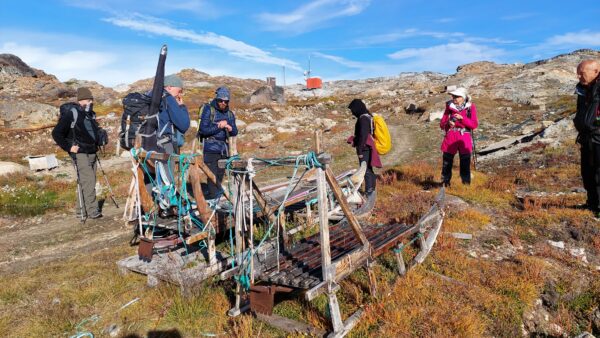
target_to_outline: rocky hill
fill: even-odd
[[[450,75],[430,72],[404,73],[391,77],[325,82],[322,89],[307,91],[300,85],[286,86],[284,95],[286,104],[280,92],[270,100],[267,94],[273,94],[273,90],[265,90],[266,81],[254,79],[241,79],[223,76],[215,77],[194,69],[185,69],[178,72],[185,84],[184,98],[193,118],[197,118],[198,107],[212,98],[215,88],[221,85],[230,87],[233,94],[232,105],[243,129],[247,125],[249,129],[239,138],[243,148],[261,153],[268,143],[285,139],[280,148],[282,152],[300,150],[309,143],[306,139],[316,127],[332,131],[329,141],[332,145],[342,147],[347,133],[353,126],[346,107],[352,98],[359,97],[364,98],[371,110],[385,115],[397,134],[425,140],[440,137],[433,121],[440,115],[448,97],[444,88],[454,85],[467,87],[476,103],[480,118],[480,127],[477,134],[478,144],[481,148],[510,137],[515,137],[536,130],[570,114],[568,110],[572,108],[572,91],[576,81],[575,68],[580,61],[587,58],[600,58],[600,52],[591,50],[579,50],[574,52],[526,64],[499,64],[483,61],[460,66],[455,74]],[[149,90],[153,78],[144,79],[111,89],[92,81],[72,79],[62,83],[53,76],[28,66],[16,56],[3,53],[0,57],[0,129],[6,131],[28,130],[51,126],[56,122],[59,104],[73,99],[77,86],[90,86],[97,99],[96,109],[101,117],[107,116],[105,126],[111,133],[111,139],[116,139],[119,128],[117,118],[122,110],[120,99],[128,92]],[[53,143],[47,130],[40,133],[18,135],[29,142],[19,142],[4,152],[3,158],[8,160],[28,155],[37,155]],[[427,156],[434,148],[416,145],[406,152]],[[13,137],[0,135],[0,139]]]

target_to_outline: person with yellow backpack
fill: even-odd
[[[355,124],[354,134],[346,141],[355,147],[359,162],[359,165],[366,161],[367,167],[365,175],[365,191],[368,197],[375,192],[376,186],[376,176],[373,170],[373,167],[382,168],[380,156],[388,152],[391,148],[391,138],[387,127],[382,117],[376,114],[371,114],[362,100],[358,99],[353,99],[348,107],[357,120]]]

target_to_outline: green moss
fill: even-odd
[[[304,314],[303,316],[304,310],[302,306],[299,302],[292,300],[285,300],[276,305],[273,310],[274,313],[281,316],[298,321],[305,321]]]
[[[584,292],[577,295],[568,305],[569,309],[581,313],[586,313],[592,310],[597,304],[597,300],[593,293],[588,291],[589,292]]]
[[[0,215],[23,216],[34,216],[42,214],[51,209],[58,207],[57,199],[59,195],[55,192],[42,190],[35,186],[29,185],[15,187],[5,186],[0,189]]]

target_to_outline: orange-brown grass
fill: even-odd
[[[524,210],[531,210],[548,209],[552,207],[559,208],[564,208],[568,206],[573,206],[583,202],[583,195],[571,194],[564,194],[562,195],[554,195],[538,196],[532,195],[524,197],[522,205]]]
[[[382,222],[386,223],[390,222],[414,224],[431,206],[434,198],[433,194],[429,193],[410,191],[404,191],[398,190],[397,192],[393,192],[388,196],[379,199],[375,209],[375,220],[378,222]]]
[[[514,201],[514,197],[513,193],[505,191],[501,191],[488,185],[488,176],[480,172],[476,172],[473,177],[470,185],[465,185],[457,183],[452,185],[448,191],[449,194],[455,195],[467,201],[490,207],[501,209],[505,209],[509,207],[510,203]]]
[[[145,286],[145,277],[137,274],[119,275],[114,261],[116,257],[122,257],[133,253],[134,249],[124,245],[96,252],[90,255],[80,255],[66,261],[49,264],[16,275],[0,277],[0,281],[4,286],[0,292],[0,329],[4,332],[18,337],[70,336],[78,330],[92,332],[97,335],[111,325],[116,324],[120,329],[120,335],[134,334],[144,336],[151,331],[167,331],[175,328],[184,336],[200,336],[206,334],[229,335],[233,333],[226,312],[230,306],[230,302],[222,286],[207,282],[193,290],[191,295],[183,296],[177,286],[162,284],[157,289],[150,289]],[[123,305],[136,298],[140,300],[125,308],[120,309]]]
[[[451,232],[465,232],[470,233],[478,231],[484,228],[484,226],[490,223],[491,219],[490,215],[484,213],[474,208],[469,208],[453,213],[449,213],[444,221],[444,230]]]
[[[364,320],[360,321],[359,325],[351,335],[356,337],[367,336],[408,337],[417,336],[472,337],[484,335],[486,328],[485,319],[479,315],[477,309],[460,296],[461,291],[452,285],[445,285],[429,275],[423,269],[419,268],[410,273],[406,278],[400,280],[391,287],[380,287],[386,295],[382,300],[366,307]]]
[[[493,175],[488,177],[483,186],[487,189],[494,191],[501,192],[514,191],[515,189],[514,179],[510,177],[505,177],[497,175]]]

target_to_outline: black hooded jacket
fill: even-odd
[[[358,154],[362,154],[363,151],[369,149],[366,143],[368,135],[371,134],[372,115],[371,115],[363,101],[359,99],[355,99],[351,101],[348,107],[351,111],[353,115],[358,119],[355,124],[354,135],[354,142],[353,144],[356,148]]]
[[[86,113],[78,103],[65,103],[60,108],[60,117],[58,123],[54,128],[52,132],[52,136],[56,143],[64,150],[68,153],[73,145],[78,145],[79,149],[78,153],[82,153],[91,154],[96,153],[98,148],[97,143],[99,126],[95,118],[95,113],[92,111]],[[77,119],[72,132],[71,129],[74,115],[72,109],[77,109]]]
[[[580,136],[591,136],[591,140],[595,143],[600,143],[600,126],[598,123],[598,118],[600,98],[600,80],[597,79],[594,83],[589,86],[583,86],[579,83],[576,87],[577,101],[577,111],[574,120],[574,125]]]

